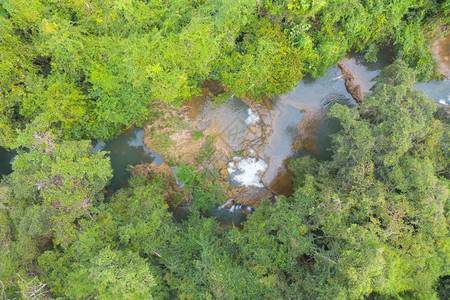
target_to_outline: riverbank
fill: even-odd
[[[224,201],[230,208],[233,204],[258,205],[262,198],[274,199],[279,195],[289,196],[293,193],[292,178],[288,169],[289,161],[293,158],[304,155],[311,155],[321,159],[328,159],[329,134],[338,131],[339,124],[327,118],[328,109],[335,103],[352,106],[362,99],[362,95],[368,92],[373,83],[371,79],[377,75],[382,68],[390,64],[393,58],[392,53],[388,51],[380,51],[377,63],[366,63],[362,55],[354,54],[349,55],[336,67],[330,68],[325,77],[313,80],[306,78],[291,92],[266,101],[262,104],[249,100],[230,97],[228,101],[215,105],[217,95],[222,95],[226,90],[217,83],[204,87],[202,96],[183,103],[182,107],[171,107],[159,115],[163,115],[162,121],[148,121],[144,142],[148,148],[156,149],[163,157],[167,157],[169,165],[185,164],[195,167],[198,171],[214,170],[220,175],[213,181],[225,187],[227,197]],[[353,87],[358,90],[356,100],[348,88],[348,77],[353,78]],[[156,103],[155,107],[161,108],[161,103]],[[421,88],[434,84],[426,83]],[[205,150],[207,159],[203,158]]]

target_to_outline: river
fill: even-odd
[[[163,158],[158,154],[145,147],[143,143],[144,130],[141,128],[134,128],[129,130],[125,131],[114,139],[103,142],[93,141],[93,151],[108,151],[110,158],[113,171],[113,176],[108,187],[109,191],[114,192],[125,186],[132,173],[128,170],[128,166],[133,166],[139,164],[152,162],[157,165],[159,165],[163,162]]]
[[[266,187],[276,194],[289,196],[293,191],[291,176],[286,166],[291,159],[304,155],[311,155],[319,159],[329,159],[331,154],[328,150],[330,143],[329,135],[339,129],[338,122],[325,116],[333,102],[351,106],[355,104],[345,87],[339,67],[331,67],[323,78],[315,79],[305,78],[290,92],[271,99],[269,106],[261,113],[234,97],[218,107],[207,101],[195,104],[191,114],[201,122],[214,119],[225,133],[232,127],[235,135],[225,135],[231,150],[242,153],[229,164],[230,178],[235,186],[246,184]],[[94,151],[106,150],[110,152],[113,175],[109,188],[113,192],[125,185],[131,174],[127,166],[151,162],[157,165],[163,163],[163,158],[158,154],[145,147],[142,141],[144,130],[138,127],[124,132],[113,140],[102,142],[93,142]],[[365,62],[362,55],[350,54],[342,61],[355,77],[355,82],[360,85],[363,93],[367,93],[374,82],[371,81],[380,71],[384,67],[390,64],[393,56],[389,51],[380,51],[377,63]],[[226,224],[240,224],[248,213],[252,211],[251,207],[235,204],[229,209],[218,205],[208,213]],[[450,80],[417,83],[415,89],[424,91],[426,95],[443,104],[450,105]],[[258,145],[245,143],[247,137],[245,131],[259,123],[262,128],[271,127],[271,132],[263,132],[256,130],[257,134],[264,135],[265,143]],[[0,148],[0,175],[10,174],[14,153]],[[189,207],[183,206],[173,213],[180,220],[186,215]]]

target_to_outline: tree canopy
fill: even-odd
[[[447,112],[436,108],[434,101],[412,88],[415,82],[437,76],[428,41],[436,26],[448,25],[449,1],[325,0],[178,0],[174,1],[106,0],[0,0],[0,146],[17,150],[11,173],[0,180],[0,298],[127,299],[413,299],[444,299],[450,292],[448,218],[450,152],[450,123]],[[93,151],[92,139],[109,139],[127,127],[144,122],[151,112],[150,102],[178,104],[199,94],[205,80],[216,80],[237,96],[259,100],[289,91],[306,75],[320,77],[350,50],[365,53],[366,60],[373,60],[379,48],[390,45],[400,58],[375,77],[376,84],[356,108],[335,104],[328,115],[340,122],[340,130],[332,136],[330,160],[317,160],[306,155],[291,162],[295,191],[291,197],[280,196],[275,203],[264,200],[240,227],[227,228],[204,214],[225,192],[192,167],[181,165],[175,175],[184,186],[184,192],[194,197],[191,213],[185,220],[176,221],[169,208],[166,188],[156,174],[133,175],[126,186],[110,196],[105,189],[113,175],[106,151]]]
[[[2,0],[0,4],[0,44],[2,105],[0,109],[0,145],[10,147],[17,134],[29,124],[44,124],[68,139],[96,138],[107,139],[118,133],[123,126],[127,127],[145,120],[149,103],[156,100],[177,103],[199,94],[201,84],[208,79],[219,80],[238,97],[245,96],[256,99],[285,92],[293,88],[304,75],[320,76],[349,50],[366,51],[368,58],[373,58],[380,47],[391,44],[408,64],[416,69],[420,79],[428,79],[435,74],[434,62],[425,37],[437,25],[444,24],[450,8],[445,1],[359,1],[353,0],[315,1],[280,1],[228,0],[188,1],[88,0],[84,1]]]

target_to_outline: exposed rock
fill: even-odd
[[[272,199],[274,198],[274,194],[266,188],[256,187],[250,186],[252,187],[245,187],[238,193],[234,196],[233,201],[239,204],[241,204],[251,206],[258,206],[260,203],[262,199]]]
[[[239,186],[239,187],[232,189],[231,192],[232,197],[234,197],[240,194],[246,187],[244,186]]]
[[[253,157],[252,158],[257,156],[257,152],[252,148],[248,147],[244,150],[245,155],[249,157]]]
[[[295,141],[292,146],[292,149],[294,152],[298,152],[302,146],[303,145],[301,139],[300,141],[299,139]]]
[[[233,200],[229,199],[225,204],[225,208],[230,209],[235,203]]]
[[[226,137],[222,132],[221,125],[215,120],[202,118],[202,108],[205,102],[204,97],[184,103],[181,108],[174,107],[169,104],[158,104],[152,111],[158,112],[154,120],[150,119],[146,128],[146,135],[143,140],[147,147],[154,149],[162,155],[168,163],[177,164],[181,163],[194,166],[197,170],[214,169],[221,175],[214,179],[214,185],[222,185],[224,192],[224,199],[233,199],[226,203],[225,207],[230,208],[235,204],[258,205],[263,198],[274,199],[274,193],[262,186],[239,186],[233,189],[230,183],[230,172],[227,168],[228,161],[232,159],[233,150],[226,141]],[[268,138],[273,132],[271,123],[272,119],[270,108],[249,100],[243,100],[251,108],[253,116],[253,122],[248,121],[252,126],[244,133],[245,139],[241,145],[246,157],[250,159],[261,159]],[[183,194],[183,189],[176,184],[176,179],[168,166],[165,162],[161,168],[151,167],[148,173],[162,177],[166,187],[164,195],[167,199],[175,197],[179,203],[190,201],[189,196]],[[211,82],[205,84],[203,94],[211,95],[222,91]],[[210,157],[198,159],[205,152],[212,147],[214,151]],[[202,131],[203,136],[194,139],[194,130]],[[204,146],[213,140],[213,145]],[[212,135],[215,139],[209,139]]]
[[[434,55],[435,59],[438,64],[438,73],[444,76],[446,79],[450,79],[450,34],[447,34],[437,41],[434,44],[432,48]],[[443,32],[448,32],[448,28],[443,27],[441,30]]]
[[[257,104],[256,102],[250,99],[246,98],[243,98],[240,100],[251,108]]]
[[[260,156],[263,152],[267,143],[268,137],[272,134],[273,130],[271,125],[272,117],[269,112],[269,108],[265,106],[250,100],[246,100],[245,103],[250,106],[253,111],[259,115],[259,120],[248,129],[246,133],[243,147],[245,154],[249,157],[259,157],[264,159],[265,158]]]
[[[225,137],[221,132],[221,128],[219,124],[214,120],[213,120],[211,125],[204,132],[205,136],[216,136],[215,142],[213,146],[215,150],[212,160],[215,164],[213,165],[216,167],[226,164],[232,153],[232,150],[229,145],[225,141]]]
[[[343,75],[343,79],[345,80],[345,85],[348,92],[353,98],[357,103],[362,103],[363,97],[360,85],[357,85],[355,82],[354,76],[352,75],[350,71],[343,63],[343,62],[339,61],[338,63],[338,67],[339,67]]]
[[[198,120],[195,125],[196,129],[203,132],[205,130],[210,126],[212,125],[212,120],[208,119],[204,119],[206,120]]]
[[[226,161],[221,160],[220,157],[227,158],[231,156],[231,150],[227,144],[223,142],[223,139],[220,126],[215,120],[201,119],[192,119],[191,112],[194,108],[187,105],[179,107],[166,103],[158,103],[151,105],[150,109],[152,113],[145,127],[145,133],[143,141],[146,147],[155,151],[161,154],[166,162],[173,165],[182,163],[186,165],[190,165],[195,166],[198,170],[220,168],[226,165]],[[202,135],[197,137],[195,135],[195,131],[202,131]],[[196,109],[201,109],[194,105]]]
[[[251,141],[261,137],[262,133],[261,127],[259,125],[255,124],[253,124],[247,131],[246,136],[246,140],[247,140]]]
[[[175,152],[172,156],[178,155],[178,161],[187,164],[191,164],[195,159],[199,152],[202,145],[205,141],[204,137],[199,138],[198,140],[194,140],[190,130],[177,131],[168,137],[174,142],[174,147],[166,150],[166,154],[168,151]]]
[[[224,168],[220,170],[220,173],[223,179],[226,180],[227,180],[228,176],[228,170],[225,168]]]
[[[247,207],[243,209],[239,209],[238,212],[243,215],[247,216],[251,214],[251,212],[252,214],[254,210],[253,207],[249,206],[247,206]]]

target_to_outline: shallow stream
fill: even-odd
[[[229,101],[218,106],[206,101],[193,104],[190,114],[201,126],[208,127],[214,119],[220,126],[226,142],[235,154],[234,160],[229,165],[230,182],[233,186],[246,185],[263,186],[269,188],[273,193],[289,196],[293,191],[291,175],[287,169],[288,162],[293,158],[305,155],[311,155],[319,159],[329,159],[331,154],[327,151],[330,144],[329,135],[337,131],[339,126],[338,122],[327,117],[326,114],[333,102],[351,106],[355,104],[346,90],[339,67],[331,67],[324,78],[315,79],[305,78],[289,93],[275,97],[263,111],[255,111],[239,99],[232,97]],[[113,140],[102,142],[93,142],[94,151],[106,150],[110,152],[113,175],[110,188],[113,192],[125,185],[131,174],[127,166],[151,162],[158,166],[164,159],[158,154],[145,147],[142,141],[144,130],[140,128],[134,128],[123,133]],[[377,63],[366,63],[361,55],[350,54],[343,62],[355,78],[356,84],[360,84],[363,93],[367,93],[374,83],[370,80],[377,75],[381,69],[391,63],[392,54],[385,50],[379,54]],[[253,208],[235,204],[229,209],[219,205],[208,213],[226,224],[240,224]],[[450,105],[450,80],[416,84],[415,89],[424,90],[425,94],[443,104]],[[245,145],[246,131],[255,124],[262,124],[263,129],[270,126],[271,130],[266,132],[264,144],[256,150]],[[0,148],[0,175],[10,174],[14,153]],[[180,207],[174,214],[176,218],[181,218],[187,213],[188,207]]]

